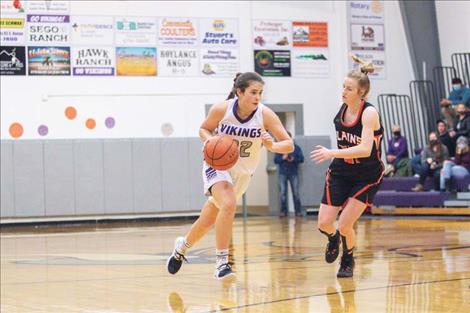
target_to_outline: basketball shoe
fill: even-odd
[[[218,280],[227,280],[235,278],[235,274],[232,269],[230,264],[228,263],[224,263],[218,266],[217,266],[214,272],[214,277]]]
[[[173,252],[170,256],[167,261],[167,269],[170,274],[176,274],[180,269],[182,265],[183,261],[183,260],[187,262],[187,260],[184,256],[184,252],[185,253],[187,248],[186,241],[184,237],[177,237],[175,240],[175,247]]]
[[[333,263],[337,258],[339,254],[340,236],[339,231],[335,231],[337,232],[333,235],[328,235],[328,242],[326,248],[325,255],[325,259],[327,263]]]
[[[343,254],[342,259],[341,257],[341,262],[339,270],[337,274],[337,277],[352,277],[355,264],[354,258],[352,253],[350,254]]]

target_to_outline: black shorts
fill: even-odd
[[[332,173],[329,168],[326,174],[326,178],[322,202],[324,204],[332,206],[344,206],[349,198],[353,198],[364,203],[368,206],[371,206],[374,198],[381,184],[383,176],[383,170],[377,175],[362,175],[359,173],[355,177],[336,174]]]

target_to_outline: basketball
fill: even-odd
[[[217,170],[227,170],[234,166],[237,161],[239,157],[239,153],[238,142],[229,136],[225,135],[218,135],[209,139],[206,143],[204,149],[204,158],[207,164],[213,168]]]

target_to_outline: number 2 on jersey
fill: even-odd
[[[240,151],[239,156],[242,157],[248,157],[250,156],[250,152],[246,151],[252,146],[253,143],[250,141],[241,141],[241,142],[235,139],[237,142],[240,148]]]

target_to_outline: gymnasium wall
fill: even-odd
[[[134,159],[135,141],[143,152],[155,149],[155,139],[168,147],[180,146],[182,140],[188,144],[179,150],[161,149],[158,153],[158,169],[168,171],[169,179],[164,176],[153,177],[151,186],[162,185],[157,193],[168,189],[169,200],[149,210],[154,211],[197,209],[203,198],[200,189],[200,167],[190,165],[200,162],[199,150],[195,148],[198,144],[196,137],[205,113],[205,105],[223,100],[232,86],[232,78],[193,77],[186,78],[150,77],[1,76],[1,127],[0,132],[2,148],[2,216],[12,216],[11,208],[7,204],[19,198],[21,210],[13,214],[20,216],[139,212],[147,212],[146,205],[135,205],[135,192],[149,186],[143,179],[139,188],[120,185],[116,180],[127,179],[137,171],[145,174],[143,163]],[[276,2],[252,1],[207,2],[137,1],[70,1],[70,15],[211,17],[238,18],[240,39],[240,71],[253,71],[252,21],[256,19],[323,21],[328,22],[329,76],[324,78],[266,78],[264,102],[268,104],[303,103],[304,121],[304,135],[322,138],[326,135],[334,139],[332,119],[339,107],[343,77],[348,70],[348,41],[347,2],[338,1],[306,2],[302,1]],[[413,77],[398,1],[382,1],[385,19],[386,79],[373,79],[369,100],[374,103],[379,93],[408,93],[408,84]],[[250,186],[248,205],[268,205],[266,185],[257,183]],[[23,124],[24,134],[18,139],[12,140],[8,129],[14,121]],[[255,178],[257,182],[267,181],[265,155]],[[64,109],[70,106],[76,108],[77,116],[72,120],[65,118]],[[88,129],[85,125],[86,118],[94,118],[97,123],[95,129]],[[322,179],[316,179],[306,183],[321,189]],[[164,124],[171,124],[172,134],[164,137]],[[110,116],[116,121],[112,128],[106,127],[105,120]],[[39,125],[47,125],[48,132],[45,137],[38,130]],[[170,169],[183,169],[190,171],[181,177]],[[90,203],[77,205],[76,201],[84,196]],[[180,195],[183,203],[176,205],[170,201]],[[61,197],[63,188],[74,191],[66,197]],[[77,195],[77,179],[85,191]],[[46,173],[46,164],[53,165],[53,174]],[[149,191],[140,197],[157,197]],[[110,195],[112,207],[103,200]],[[139,156],[151,158],[156,155],[150,153]],[[47,209],[47,201],[52,205],[53,211]],[[182,168],[180,160],[189,160]],[[184,153],[175,158],[175,153]],[[66,203],[75,203],[73,208]],[[112,182],[106,186],[101,182]],[[54,205],[51,199],[58,200]],[[99,185],[94,185],[96,178]]]
[[[439,36],[441,50],[442,66],[451,66],[451,57],[452,53],[470,52],[470,21],[468,17],[470,16],[470,2],[466,1],[436,1],[436,8]]]

